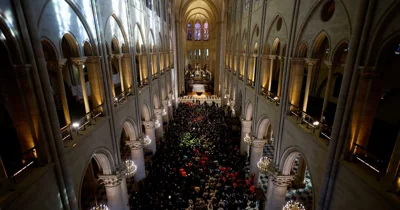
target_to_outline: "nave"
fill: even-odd
[[[248,176],[248,163],[245,157],[239,154],[239,141],[234,141],[228,133],[231,133],[231,118],[225,116],[223,109],[214,104],[210,105],[204,104],[180,103],[174,114],[174,119],[170,123],[166,138],[158,145],[157,152],[152,159],[150,172],[144,184],[140,188],[139,192],[131,194],[130,201],[131,209],[255,209],[257,205],[254,184],[254,176]]]

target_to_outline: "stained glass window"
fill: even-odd
[[[204,25],[204,40],[208,40],[209,38],[209,27],[208,22],[205,22]]]
[[[198,21],[197,23],[196,21],[195,28],[194,40],[201,40],[201,25]]]
[[[191,23],[188,23],[187,28],[187,40],[192,40],[192,27]]]

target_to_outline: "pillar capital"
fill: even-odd
[[[320,59],[310,58],[306,58],[304,59],[305,61],[308,65],[308,66],[312,66],[311,67],[315,65],[319,60]]]
[[[275,55],[268,55],[269,59],[273,60],[277,58],[279,56]]]
[[[325,65],[328,67],[328,71],[329,71],[340,65],[340,64],[336,62],[329,61],[325,60],[327,61],[324,61]]]
[[[289,175],[275,175],[272,180],[272,183],[277,186],[284,187],[286,187],[291,184],[291,182],[294,178],[293,176]]]
[[[101,56],[88,56],[86,60],[86,63],[90,63],[95,64],[99,63],[100,61]]]
[[[251,143],[251,147],[254,148],[263,148],[266,143],[267,143],[267,139],[254,139]]]
[[[146,129],[155,128],[155,122],[153,121],[142,121],[142,123],[145,127]]]
[[[125,143],[129,148],[130,146],[131,151],[132,150],[144,149],[142,148],[144,147],[141,141],[126,141]]]
[[[114,54],[114,57],[118,58],[116,59],[121,59],[123,56],[123,54]]]
[[[87,59],[87,57],[72,57],[71,60],[73,63],[79,66],[80,66],[84,65]]]
[[[291,58],[293,66],[294,65],[304,65],[305,61],[304,58],[296,57],[292,58]]]
[[[49,61],[48,60],[47,65],[48,70],[55,72],[62,71],[62,69],[65,64],[67,60],[68,59],[58,59],[53,61]]]
[[[157,115],[162,115],[163,110],[161,109],[154,109],[154,114]]]
[[[103,184],[106,188],[109,187],[114,187],[120,185],[122,181],[122,176],[120,174],[116,174],[108,175],[100,174],[102,175],[97,175],[99,176],[99,180],[100,184]]]
[[[263,55],[261,56],[263,60],[267,60],[269,58],[268,55]]]
[[[108,54],[108,59],[111,60],[114,58],[114,54],[110,54],[109,56]]]
[[[131,54],[129,53],[123,53],[123,56],[121,57],[126,58],[131,58]]]
[[[250,120],[242,120],[241,123],[242,127],[246,127],[244,128],[248,127],[246,128],[251,127],[252,121]]]

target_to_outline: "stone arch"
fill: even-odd
[[[142,120],[147,121],[149,121],[150,120],[152,115],[151,114],[151,110],[149,105],[147,101],[146,101],[142,104],[141,108],[141,112]]]
[[[347,40],[343,40],[337,44],[334,49],[331,55],[330,61],[331,59],[333,62],[337,62],[339,63],[341,59],[341,57],[343,53],[347,48],[348,51],[349,41]]]
[[[322,44],[326,38],[328,41],[328,49],[330,49],[331,43],[330,38],[326,32],[325,31],[321,31],[316,37],[313,42],[311,50],[311,56],[312,58],[316,58],[318,53],[322,46]]]
[[[278,37],[276,38],[275,39],[272,46],[271,54],[275,55],[279,55],[280,54],[280,50],[281,44],[280,45],[280,40]]]
[[[134,141],[138,139],[138,132],[137,127],[133,119],[132,119],[128,117],[128,118],[125,119],[122,125],[122,128],[128,136],[130,141]],[[122,133],[122,130],[121,131]]]
[[[112,175],[115,170],[115,168],[113,164],[114,162],[111,152],[108,149],[104,148],[96,148],[92,153],[89,160],[86,163],[84,170],[83,170],[80,182],[78,196],[78,204],[81,208],[82,206],[82,192],[83,186],[85,179],[86,174],[88,170],[93,170],[89,167],[93,158],[99,170],[99,172],[105,175]]]
[[[22,52],[21,54],[21,49],[17,40],[19,38],[13,33],[14,29],[10,27],[13,25],[7,20],[7,19],[3,12],[1,12],[0,15],[0,30],[3,35],[4,35],[5,39],[5,46],[7,46],[9,54],[10,60],[11,58],[11,63],[16,64],[20,64],[24,63],[24,57]]]
[[[250,42],[253,46],[256,42],[257,44],[257,40],[256,40],[259,36],[259,30],[260,30],[258,26],[258,24],[255,24],[254,28],[253,29],[252,36]]]
[[[41,39],[41,43],[43,51],[45,58],[46,61],[57,60],[59,58],[59,54],[58,53],[55,46],[51,40],[45,37],[42,37]]]
[[[400,35],[400,28],[398,23],[400,18],[400,16],[398,12],[400,7],[400,1],[393,1],[390,6],[389,5],[377,23],[377,27],[375,30],[371,29],[374,33],[371,40],[372,40],[369,45],[369,48],[367,48],[366,63],[370,66],[378,66],[379,58],[380,58],[385,46],[394,38]]]
[[[307,42],[303,41],[300,46],[297,53],[297,57],[300,57],[305,58],[309,56],[307,56],[308,54],[308,46]]]
[[[140,25],[141,24],[137,22],[135,26],[134,34],[135,34],[136,45],[136,49],[137,53],[145,53],[145,51],[143,51],[142,47],[144,44],[146,39],[145,38],[143,34],[143,31]]]
[[[119,41],[117,37],[113,36],[111,40],[111,50],[112,54],[119,54],[121,53]]]
[[[153,104],[155,109],[159,109],[161,105],[160,106],[160,101],[158,93],[155,93],[153,97]]]
[[[253,116],[253,105],[251,101],[249,100],[248,100],[245,107],[246,107],[245,110],[245,120],[252,120]]]
[[[283,40],[287,40],[288,35],[286,22],[282,15],[279,13],[277,13],[273,19],[271,23],[268,27],[268,29],[265,38],[265,43],[269,43],[267,42],[272,40],[269,39],[273,37],[270,36],[282,36],[281,39]],[[280,32],[273,28],[277,23],[280,18],[282,20],[282,24]]]
[[[155,48],[156,43],[155,41],[155,37],[152,29],[149,29],[150,38],[149,41],[150,41],[149,44],[149,52],[156,53]]]
[[[267,55],[270,54],[270,50],[271,48],[269,44],[267,43],[265,43],[263,49],[263,53],[262,51],[263,55]]]
[[[85,41],[83,45],[83,51],[85,56],[93,56],[93,53],[92,48],[89,42],[87,41]]]
[[[65,55],[64,55],[62,43],[64,39],[66,40],[69,46],[71,54],[71,57],[81,57],[79,47],[75,37],[70,33],[65,33],[60,41],[60,47],[62,55],[62,57],[66,58],[65,57]]]
[[[271,126],[271,121],[265,116],[261,116],[256,127],[257,128],[256,137],[258,139],[264,139],[270,137]]]

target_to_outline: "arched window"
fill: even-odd
[[[250,0],[246,0],[245,5],[245,10],[247,11],[249,8],[250,4]]]
[[[204,40],[208,40],[209,38],[209,27],[208,22],[205,22],[204,25]]]
[[[194,40],[199,41],[197,40],[201,40],[201,25],[198,21],[197,23],[196,21],[195,28]]]
[[[191,23],[188,23],[187,28],[187,40],[192,40],[192,27]]]
[[[150,9],[151,11],[152,7],[152,1],[150,0],[146,0],[146,7]]]

